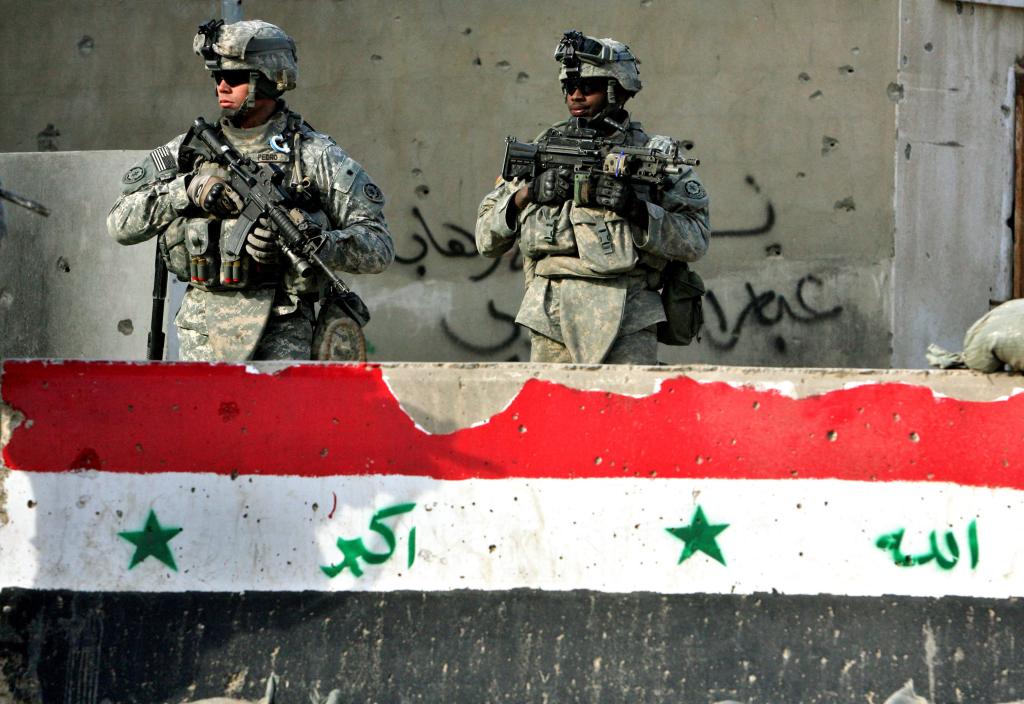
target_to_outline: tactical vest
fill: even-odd
[[[197,211],[193,216],[180,218],[164,233],[162,249],[169,270],[191,286],[203,290],[216,291],[282,287],[285,291],[299,295],[315,293],[319,289],[318,276],[303,278],[290,269],[283,258],[275,264],[261,264],[252,259],[244,250],[233,258],[223,249],[222,236],[235,220],[220,220]],[[301,146],[304,131],[312,131],[299,114],[288,111],[284,130],[265,145],[265,150],[256,152],[235,146],[253,161],[270,164],[281,171],[281,185],[290,197],[292,207],[307,211],[321,226],[329,229],[330,225],[324,213],[317,185],[302,173]],[[195,136],[191,128],[186,134],[178,151],[178,173],[191,173],[204,161],[214,161],[214,156],[207,145]]]

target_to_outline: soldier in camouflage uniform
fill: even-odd
[[[313,311],[323,286],[322,274],[301,278],[282,253],[271,225],[263,221],[247,235],[243,254],[232,260],[222,248],[220,234],[228,232],[243,204],[229,182],[229,174],[213,161],[209,149],[190,130],[150,153],[122,177],[123,192],[106,219],[109,232],[121,244],[137,244],[156,236],[168,269],[190,285],[176,318],[182,359],[200,361],[287,359],[365,359],[365,343],[358,325],[333,306],[323,306],[317,321]],[[281,100],[283,92],[295,87],[297,72],[295,42],[277,26],[254,19],[227,25],[215,20],[201,26],[192,46],[212,73],[222,114],[217,126],[223,138],[255,162],[270,163],[283,174],[282,184],[294,198],[296,223],[306,215],[319,226],[317,253],[334,272],[379,273],[394,260],[393,244],[383,215],[384,195],[359,164],[325,134],[316,132]]]
[[[524,258],[526,290],[516,321],[531,331],[531,362],[657,364],[657,324],[666,317],[658,292],[662,271],[669,261],[693,262],[707,251],[709,229],[708,194],[694,171],[687,167],[647,203],[627,180],[602,173],[592,185],[589,203],[574,202],[573,173],[557,169],[546,170],[528,183],[501,181],[481,202],[475,231],[477,248],[484,256],[497,257],[509,250],[517,239]],[[668,151],[678,144],[668,137],[648,135],[623,107],[641,88],[636,58],[625,44],[612,39],[597,39],[567,32],[554,55],[562,64],[560,77],[568,111],[576,125],[583,125],[620,144]],[[555,124],[548,132],[565,133],[569,120]],[[611,237],[612,251],[605,245]]]

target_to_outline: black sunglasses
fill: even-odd
[[[578,89],[585,97],[599,92],[607,87],[607,79],[599,78],[587,78],[583,79],[569,79],[561,81],[563,90],[566,95],[572,95]]]
[[[250,80],[249,71],[242,69],[236,70],[220,70],[211,72],[216,85],[223,81],[233,88],[243,84],[247,84]]]

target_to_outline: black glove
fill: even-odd
[[[605,174],[598,176],[594,189],[594,201],[600,206],[613,211],[638,226],[647,227],[649,221],[646,203],[637,197],[632,187],[628,181]]]
[[[571,172],[566,169],[547,169],[531,181],[528,187],[528,197],[531,202],[541,205],[558,205],[572,198],[573,192],[573,185]]]
[[[235,216],[242,210],[243,204],[241,197],[236,192],[227,182],[228,174],[224,169],[214,164],[207,162],[202,165],[198,171],[191,179],[186,189],[188,198],[194,205],[218,218],[229,218]]]

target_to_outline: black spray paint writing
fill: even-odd
[[[474,234],[470,231],[452,223],[442,223],[443,227],[455,233],[459,237],[450,239],[442,245],[426,221],[418,207],[412,207],[412,214],[421,226],[426,236],[414,232],[410,238],[419,245],[420,250],[417,254],[407,257],[400,256],[396,252],[395,261],[405,265],[415,265],[418,276],[425,276],[427,272],[426,266],[422,263],[432,250],[445,258],[475,258],[480,254],[476,248]],[[497,258],[485,269],[468,277],[470,281],[478,282],[485,279],[496,271],[503,261],[508,261],[510,271],[522,271],[522,263],[518,248],[512,248],[511,256]]]
[[[787,319],[802,323],[814,323],[837,317],[844,310],[840,304],[826,310],[816,309],[805,300],[805,287],[809,284],[821,289],[823,282],[812,273],[802,277],[797,283],[795,291],[797,306],[796,311],[784,296],[770,289],[759,293],[750,282],[744,284],[749,301],[731,324],[716,295],[710,289],[706,295],[706,334],[711,345],[720,350],[731,350],[737,345],[746,324],[752,321],[763,327],[772,327]],[[785,341],[780,337],[774,342],[778,352],[785,352]],[[717,337],[723,334],[727,337]]]

